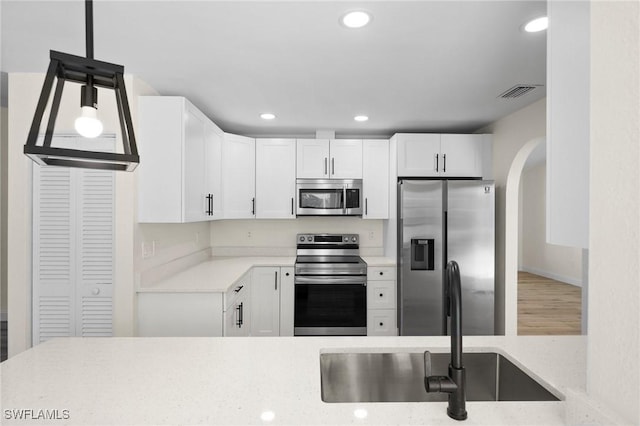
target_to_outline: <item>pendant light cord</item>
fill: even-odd
[[[86,40],[86,57],[90,59],[94,59],[93,26],[93,0],[85,0],[85,18]]]

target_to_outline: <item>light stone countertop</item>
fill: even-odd
[[[151,285],[139,288],[137,292],[226,292],[232,285],[236,281],[254,266],[275,266],[292,267],[295,262],[295,257],[266,257],[215,257],[158,281]]]
[[[374,256],[361,256],[363,260],[367,263],[368,266],[395,266],[396,264],[396,260],[392,258],[388,257]]]
[[[324,403],[321,398],[319,353],[353,351],[358,352],[420,351],[449,352],[449,337],[324,337],[224,338],[60,338],[39,345],[0,364],[1,398],[3,425],[47,424],[90,425],[196,424],[225,425],[267,424],[290,425],[350,424],[509,425],[565,425],[566,402],[467,402],[468,420],[462,424],[446,416],[446,402],[406,403]],[[580,391],[585,388],[586,338],[578,336],[567,337],[472,337],[464,337],[465,351],[497,350],[560,393],[573,389]],[[7,410],[55,410],[61,415],[67,410],[68,420],[29,421],[6,418]],[[365,409],[366,418],[354,417],[355,409]],[[270,421],[260,419],[267,411],[273,417]]]
[[[138,288],[138,293],[145,292],[225,292],[245,273],[253,267],[267,266],[288,267],[294,267],[295,257],[276,257],[262,256],[260,257],[215,257],[186,269],[180,272],[173,274],[150,285]],[[362,256],[368,266],[395,266],[394,260],[386,257]]]

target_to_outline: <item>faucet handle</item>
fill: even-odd
[[[431,355],[430,351],[425,351],[424,354],[424,377],[427,378],[432,375],[431,374],[432,369],[431,362]]]

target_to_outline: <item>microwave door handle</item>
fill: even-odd
[[[345,186],[343,186],[343,210],[344,214],[347,214],[347,187]]]

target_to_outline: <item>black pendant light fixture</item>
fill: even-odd
[[[139,160],[124,80],[124,66],[100,61],[93,59],[93,0],[85,0],[86,36],[86,58],[50,50],[50,62],[32,123],[23,152],[37,163],[43,165],[126,171],[133,171],[138,164]],[[123,147],[123,153],[117,153],[61,148],[51,146],[54,129],[65,82],[82,84],[80,104],[81,116],[76,119],[75,127],[79,134],[87,138],[98,137],[102,132],[102,124],[97,117],[97,88],[113,89],[115,93]],[[57,81],[42,145],[37,145],[41,125],[55,80]]]

